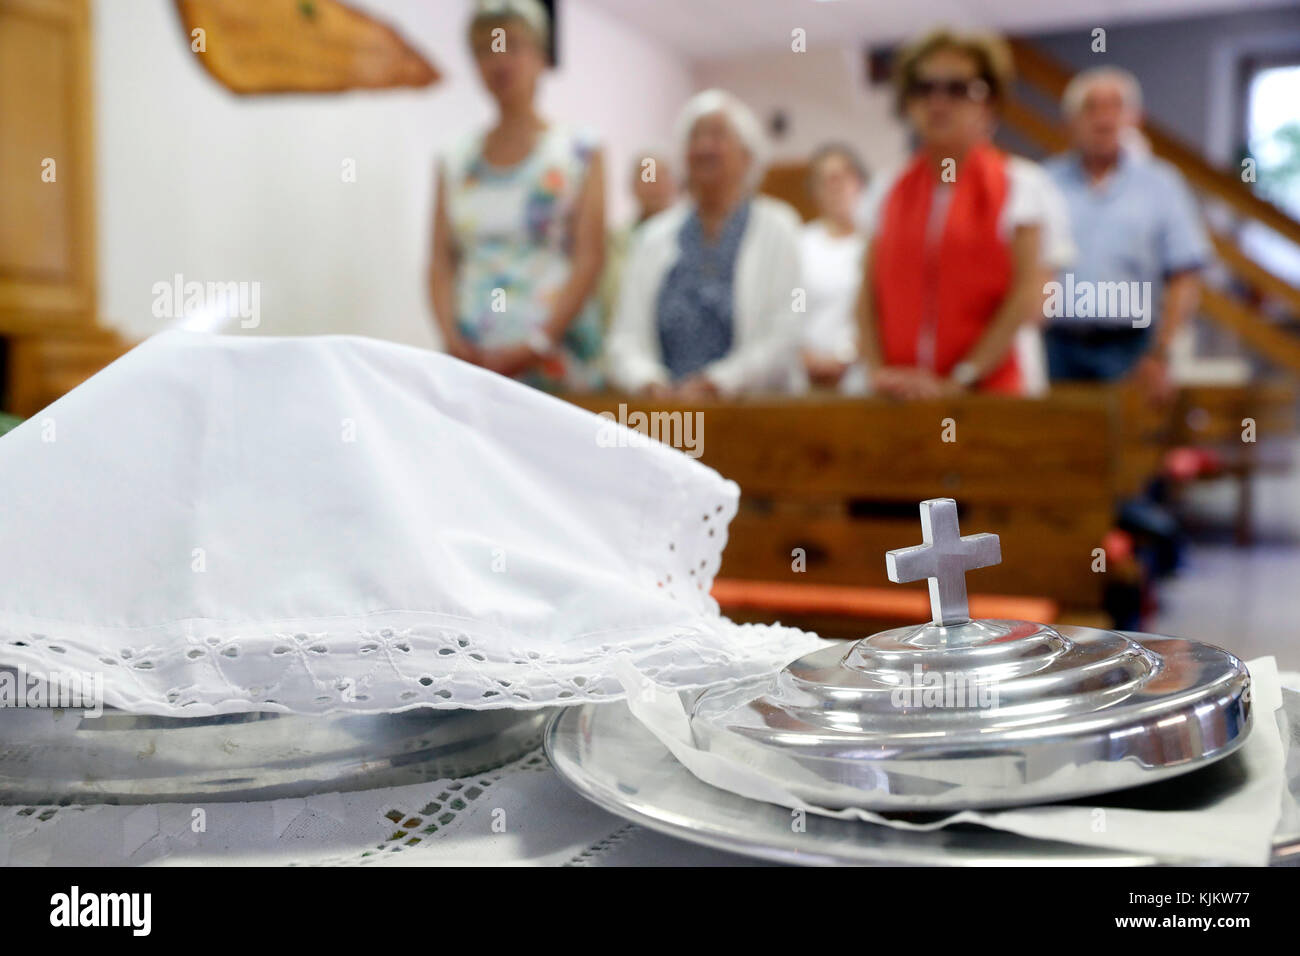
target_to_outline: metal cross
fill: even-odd
[[[965,571],[999,564],[1001,560],[999,536],[988,533],[960,536],[955,499],[941,498],[921,501],[920,508],[924,544],[890,551],[886,555],[887,574],[891,581],[901,584],[927,578],[934,623],[943,627],[969,622],[969,611],[965,578]]]

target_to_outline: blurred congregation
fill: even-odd
[[[805,188],[816,215],[806,224],[790,205],[761,191],[767,148],[763,123],[741,99],[720,88],[701,91],[681,106],[673,142],[636,158],[631,169],[605,170],[598,133],[543,117],[535,104],[551,33],[548,14],[538,0],[483,0],[466,29],[482,82],[497,108],[493,125],[460,139],[440,160],[430,285],[433,310],[447,349],[460,358],[553,391],[614,389],[685,400],[820,389],[914,400],[969,390],[1016,395],[1041,395],[1053,381],[1139,381],[1156,400],[1169,393],[1169,345],[1197,306],[1199,278],[1212,253],[1198,211],[1178,170],[1152,154],[1139,129],[1142,91],[1134,75],[1117,66],[1097,66],[1075,75],[1058,104],[1070,134],[1069,148],[1041,165],[994,145],[1001,106],[1012,95],[1014,70],[1010,46],[998,35],[936,28],[901,46],[894,57],[892,83],[895,106],[915,142],[914,154],[898,168],[869,171],[851,145],[827,141],[809,156]],[[634,221],[605,231],[603,190],[630,189],[638,206]],[[1071,275],[1064,308],[1050,308],[1050,283]],[[1087,290],[1089,306],[1076,309],[1073,290]]]
[[[677,107],[671,139],[646,145],[623,164],[607,164],[599,130],[540,110],[537,98],[552,42],[548,10],[537,0],[480,0],[464,30],[495,113],[487,125],[460,135],[438,158],[429,293],[440,337],[452,355],[603,412],[625,396],[651,420],[659,408],[704,408],[703,459],[740,483],[746,494],[716,595],[729,614],[854,634],[866,619],[915,615],[865,585],[881,582],[871,545],[896,533],[916,496],[954,493],[967,520],[1024,522],[1002,530],[1014,556],[989,586],[989,616],[1087,620],[1137,627],[1159,606],[1152,586],[1186,564],[1185,489],[1201,477],[1236,478],[1238,542],[1252,535],[1256,472],[1268,469],[1231,431],[1263,419],[1271,437],[1288,434],[1292,391],[1257,392],[1258,362],[1229,389],[1197,390],[1174,367],[1190,353],[1206,275],[1217,261],[1205,214],[1179,166],[1158,155],[1143,129],[1143,89],[1135,74],[1107,57],[1062,77],[1045,104],[1057,135],[1036,161],[1002,143],[1003,117],[1017,105],[1017,58],[1008,39],[986,30],[928,25],[892,46],[873,64],[910,146],[899,162],[873,169],[847,137],[828,137],[779,170],[768,164],[779,126],[722,85],[699,89]],[[606,227],[608,195],[631,196],[633,215]],[[1018,398],[1043,406],[969,404],[985,397]]]

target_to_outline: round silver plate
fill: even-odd
[[[714,788],[695,777],[620,703],[574,706],[558,713],[546,732],[546,751],[555,769],[578,793],[605,809],[638,824],[688,841],[767,860],[808,865],[1148,865],[1186,861],[1032,839],[982,827],[963,825],[927,832],[901,831],[882,826],[808,814],[805,833],[792,832],[790,810]],[[1275,842],[1274,863],[1300,864],[1300,833],[1286,835]],[[1283,696],[1294,732],[1300,728],[1300,694],[1284,690]],[[1293,738],[1287,760],[1292,794],[1300,795],[1296,742]],[[1197,772],[1204,775],[1225,772],[1233,757]],[[1171,786],[1184,787],[1195,777],[1184,777]]]
[[[539,743],[551,710],[414,710],[396,714],[307,716],[270,713],[242,713],[199,718],[152,717],[107,710],[102,717],[88,718],[73,710],[0,708],[0,805],[250,801],[396,786],[481,773],[522,756]]]
[[[695,694],[687,709],[696,744],[775,782],[806,803],[827,807],[857,806],[880,811],[942,811],[1054,802],[1144,785],[1193,771],[1233,753],[1245,740],[1250,729],[1249,676],[1243,661],[1216,646],[1150,634],[1131,635],[1088,627],[1054,627],[1022,621],[980,620],[944,627],[931,624],[887,630],[857,642],[823,648],[791,663],[779,673],[731,687],[715,687]]]

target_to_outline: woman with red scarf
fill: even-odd
[[[862,352],[875,392],[901,398],[932,398],[968,389],[1021,395],[1022,383],[1014,347],[1017,330],[1040,302],[1039,246],[1043,214],[1042,173],[1034,164],[1002,153],[989,141],[997,105],[1009,91],[1012,58],[1002,40],[937,30],[902,52],[895,71],[899,106],[919,140],[919,149],[899,171],[879,178],[863,201],[862,227],[869,238],[858,305]]]

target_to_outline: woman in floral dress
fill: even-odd
[[[600,324],[595,292],[603,266],[604,230],[602,158],[594,136],[548,123],[537,114],[534,103],[538,79],[546,66],[547,14],[536,0],[479,0],[470,27],[470,40],[483,83],[497,105],[498,119],[490,130],[460,139],[440,158],[430,287],[434,310],[448,351],[460,358],[551,391],[589,389],[599,387]]]

